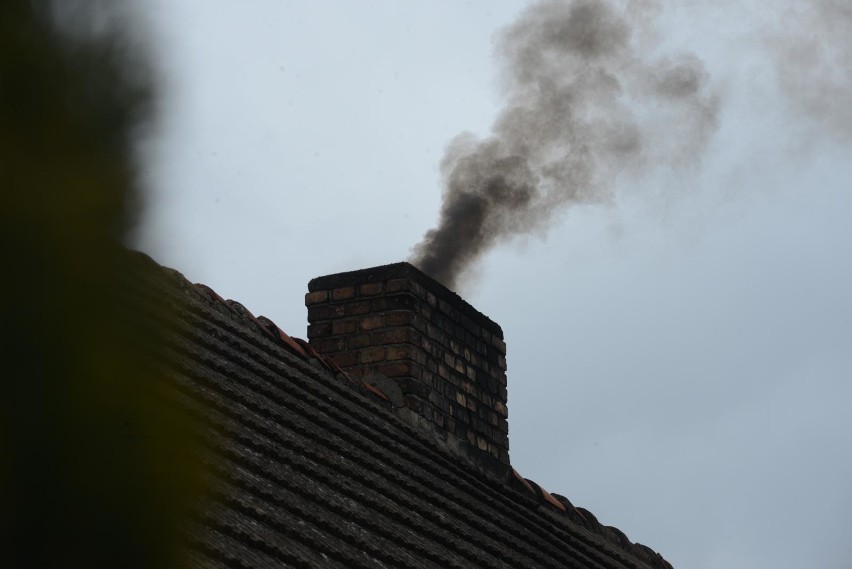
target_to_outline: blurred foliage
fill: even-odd
[[[127,253],[121,245],[140,212],[134,140],[152,118],[154,89],[144,54],[129,38],[128,22],[109,3],[79,0],[3,0],[0,4],[0,240],[2,328],[2,379],[4,390],[0,405],[0,533],[4,541],[0,562],[3,567],[171,567],[180,565],[179,528],[196,494],[196,468],[187,427],[174,404],[169,404],[163,379],[152,370],[161,346],[151,315],[165,316],[165,311],[151,302],[126,302]]]

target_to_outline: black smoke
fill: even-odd
[[[466,271],[492,246],[521,234],[544,231],[554,216],[571,204],[607,200],[619,176],[639,173],[646,164],[679,164],[697,159],[716,124],[718,99],[708,86],[708,77],[700,60],[692,54],[657,55],[658,46],[646,38],[644,26],[653,20],[654,6],[651,2],[619,3],[609,0],[547,1],[532,5],[498,37],[497,53],[501,61],[505,103],[487,138],[481,139],[464,132],[449,144],[441,165],[445,188],[439,222],[413,249],[412,262],[448,287],[455,288]]]

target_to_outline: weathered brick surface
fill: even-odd
[[[447,289],[406,262],[393,265],[317,278],[311,281],[307,296],[310,344],[319,352],[331,356],[339,366],[353,377],[382,377],[395,379],[402,392],[404,407],[431,422],[436,429],[458,438],[460,444],[467,445],[469,455],[485,469],[503,475],[509,468],[505,345],[500,327]]]

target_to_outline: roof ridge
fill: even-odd
[[[582,507],[574,506],[568,498],[559,494],[552,494],[535,482],[520,475],[513,467],[512,472],[518,487],[529,493],[540,501],[547,504],[573,522],[582,526],[593,533],[605,539],[610,543],[652,565],[661,569],[673,569],[672,565],[656,551],[645,545],[637,542],[632,542],[624,532],[613,526],[608,526],[601,524],[593,513]]]

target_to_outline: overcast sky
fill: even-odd
[[[691,51],[706,71],[707,88],[719,98],[715,127],[697,159],[620,172],[603,198],[557,211],[550,225],[505,242],[486,255],[458,292],[503,327],[508,347],[511,462],[518,471],[663,554],[676,568],[852,568],[852,230],[852,11],[847,0],[723,2],[643,2],[660,8],[629,17],[638,51],[669,57]],[[304,292],[311,277],[403,260],[439,216],[442,188],[440,164],[447,143],[464,131],[486,138],[505,101],[495,34],[518,19],[527,1],[294,1],[144,0],[162,76],[160,122],[147,156],[148,207],[138,244],[157,260],[272,319],[292,335],[305,337]],[[660,144],[681,145],[677,132],[661,131]],[[637,116],[656,111],[638,106]]]

